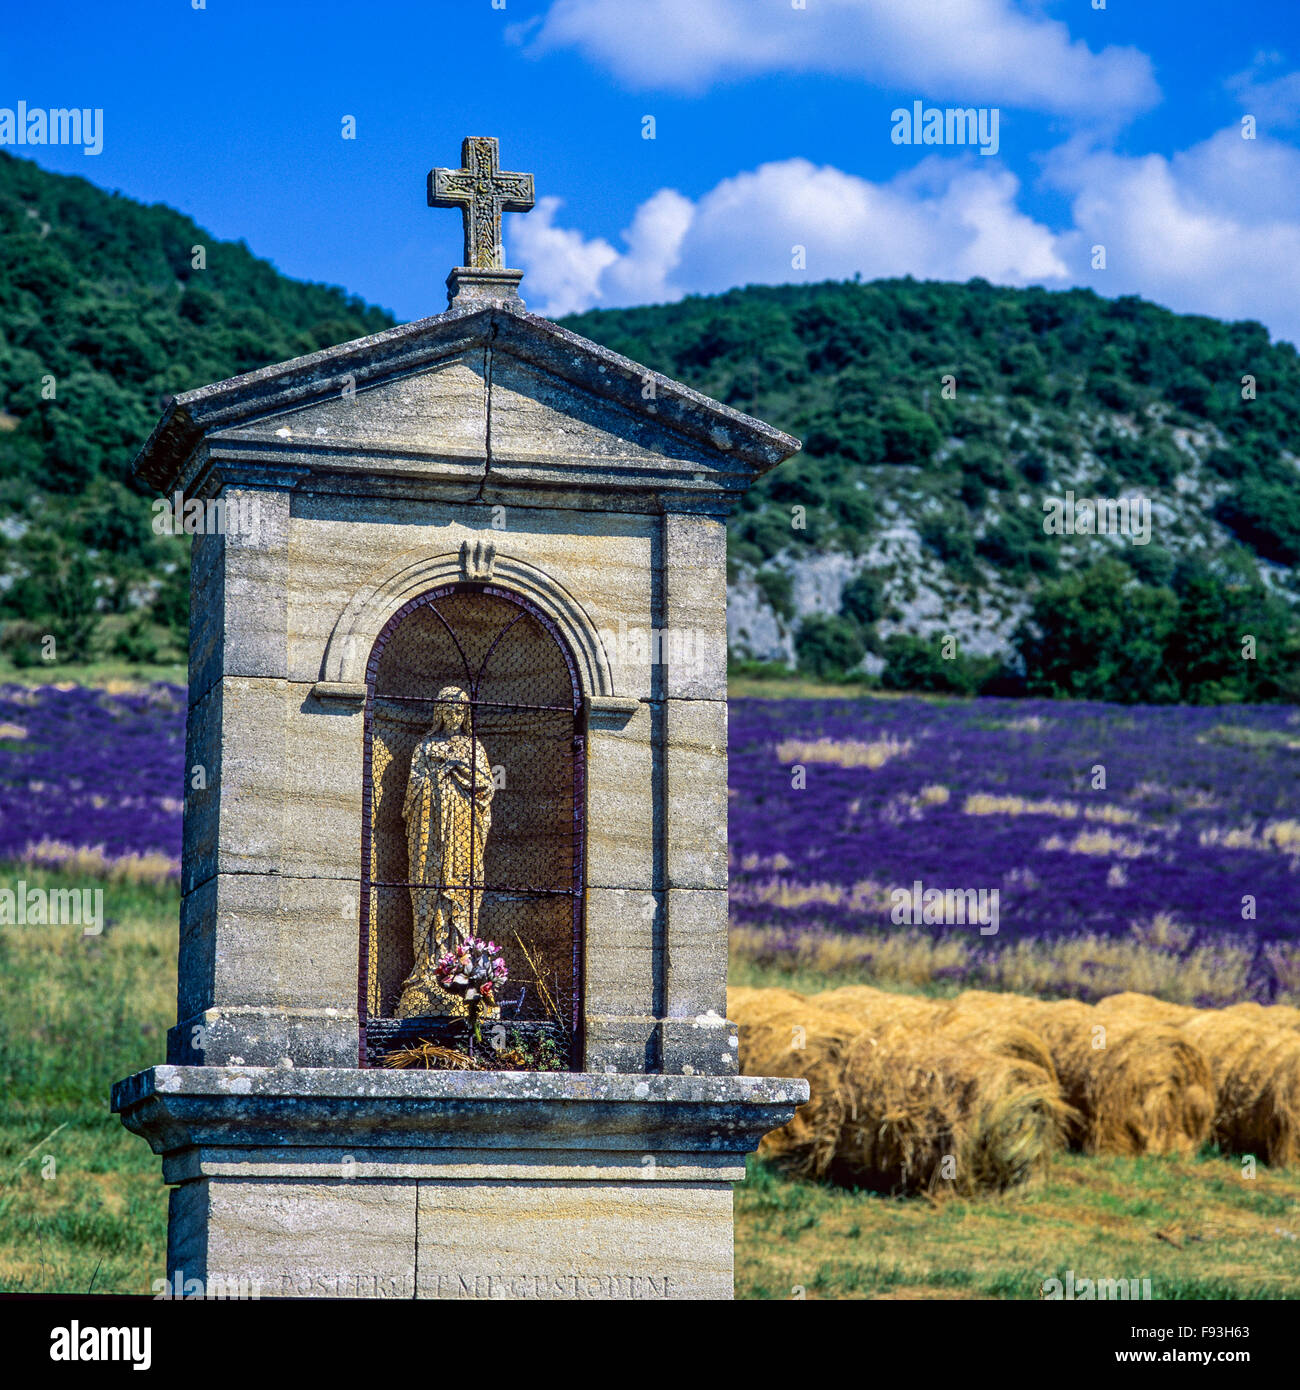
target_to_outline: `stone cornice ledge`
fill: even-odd
[[[314,683],[310,693],[315,700],[333,702],[345,705],[360,706],[364,704],[367,694],[366,682],[334,681],[322,680]]]
[[[606,695],[589,695],[584,698],[590,728],[617,730],[622,729],[639,710],[641,702],[637,698]]]
[[[801,1078],[780,1078],[636,1074],[398,1071],[372,1069],[154,1066],[114,1085],[111,1106],[128,1128],[146,1138],[155,1152],[164,1155],[195,1147],[259,1150],[344,1145],[351,1149],[605,1151],[741,1154],[751,1151],[764,1133],[786,1122],[808,1097],[808,1083]]]

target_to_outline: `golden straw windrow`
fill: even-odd
[[[841,991],[806,998],[789,991],[731,990],[728,1013],[740,1025],[741,1065],[748,1074],[801,1075],[809,1079],[812,1098],[787,1125],[767,1136],[760,1151],[794,1173],[889,1192],[971,1192],[1008,1187],[1024,1181],[1043,1166],[1060,1143],[1068,1116],[1050,1067],[1012,1051],[994,1052],[960,1028],[951,1035],[937,1026],[942,1010],[924,1000]],[[902,998],[895,1018],[889,1001]],[[864,1011],[875,1020],[864,1024]]]
[[[767,1138],[763,1150],[805,1175],[833,1178],[886,1191],[968,1191],[1009,1186],[1030,1176],[1062,1141],[1088,1154],[1194,1154],[1209,1138],[1230,1154],[1251,1154],[1273,1166],[1300,1165],[1300,1009],[1252,1004],[1202,1010],[1131,991],[1106,997],[1095,1005],[973,990],[949,1000],[934,1000],[855,985],[806,996],[791,990],[738,989],[729,992],[731,1015],[741,1026],[741,1063],[747,1073],[807,1076],[814,1098],[784,1129]]]

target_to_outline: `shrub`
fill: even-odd
[[[17,668],[24,669],[38,665],[43,660],[42,645],[46,630],[43,626],[25,619],[17,619],[6,623],[0,637],[0,649]]]
[[[974,574],[974,541],[968,514],[953,507],[946,507],[942,512],[929,514],[920,521],[918,531],[923,544],[935,553],[952,571],[957,577],[969,580]]]
[[[879,576],[865,569],[858,572],[845,586],[842,592],[840,610],[843,615],[865,628],[877,622],[883,614],[882,585]]]
[[[812,615],[803,621],[794,640],[800,668],[821,680],[843,680],[864,658],[866,650],[862,635],[855,624],[842,616]]]
[[[1247,479],[1240,484],[1235,494],[1222,499],[1216,508],[1215,517],[1226,525],[1243,541],[1265,557],[1280,564],[1292,565],[1300,561],[1300,488]]]
[[[1031,696],[1157,703],[1178,699],[1178,684],[1166,666],[1166,650],[1177,613],[1177,602],[1170,590],[1142,585],[1116,560],[1106,559],[1087,570],[1045,584],[1033,601],[1030,620],[1019,627],[1015,640],[1025,668],[1027,690]]]
[[[774,611],[787,621],[793,618],[795,611],[793,599],[793,578],[787,571],[771,568],[764,568],[756,572],[754,576],[756,585]]]
[[[902,400],[890,399],[882,405],[878,418],[885,461],[897,464],[925,464],[941,442],[940,432],[929,415]]]
[[[145,613],[136,613],[127,624],[116,633],[111,644],[111,653],[133,663],[152,663],[159,659],[160,645]]]
[[[969,695],[977,688],[979,677],[971,662],[959,654],[946,660],[942,654],[940,637],[925,640],[910,634],[893,634],[884,641],[885,666],[881,675],[881,683],[886,689]]]

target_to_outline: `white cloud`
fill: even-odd
[[[1094,53],[1082,40],[1072,40],[1066,24],[1024,11],[1015,0],[815,0],[799,10],[786,0],[554,0],[539,25],[517,27],[512,35],[534,55],[572,46],[631,86],[700,92],[715,81],[779,72],[835,74],[917,89],[917,95],[965,104],[980,102],[1117,121],[1154,104],[1159,95],[1148,56],[1133,48],[1108,47]]]
[[[553,318],[605,303],[624,304],[665,301],[681,297],[669,280],[693,216],[693,204],[674,190],[662,189],[637,208],[631,227],[622,235],[628,249],[620,254],[603,238],[584,239],[581,234],[554,224],[563,200],[555,197],[542,197],[528,216],[514,219],[510,244],[528,270],[528,287],[538,287],[547,298],[539,310]]]
[[[985,167],[970,157],[943,160],[933,157],[883,185],[799,158],[765,165],[724,180],[694,203],[673,190],[661,190],[638,208],[620,253],[602,238],[589,239],[555,225],[558,201],[548,198],[512,228],[512,243],[528,272],[526,283],[545,297],[538,310],[554,316],[584,308],[672,300],[688,292],[714,292],[744,283],[913,274],[922,277],[965,279],[976,275],[1007,284],[1060,280],[1067,272],[1049,231],[1015,208],[1019,182],[1006,169]],[[804,270],[793,268],[796,247],[803,247]]]
[[[999,284],[1084,285],[1108,297],[1130,292],[1180,311],[1261,320],[1276,335],[1300,343],[1300,211],[1293,192],[1300,184],[1300,151],[1270,139],[1243,140],[1234,126],[1171,158],[1158,155],[1129,157],[1072,144],[1056,151],[1046,166],[1045,180],[1069,198],[1069,225],[1055,230],[1021,210],[1019,180],[999,164],[973,155],[928,157],[913,169],[881,184],[799,158],[770,163],[723,180],[694,202],[673,190],[660,190],[638,208],[620,246],[556,225],[559,201],[544,198],[535,212],[514,222],[511,240],[528,272],[525,293],[540,312],[556,315],[591,307],[670,301],[689,293],[715,293],[738,285],[904,275],[958,281],[978,275]],[[1091,247],[1106,246],[1107,269],[1091,269]],[[805,247],[806,269],[792,267],[794,247]]]
[[[1267,76],[1268,70],[1276,70],[1283,62],[1280,54],[1263,52],[1257,54],[1250,68],[1228,79],[1226,86],[1238,96],[1244,110],[1265,126],[1288,127],[1300,122],[1300,71],[1283,72],[1275,76]]]
[[[1072,196],[1073,229],[1057,242],[1070,267],[1072,278],[1109,295],[1136,293],[1181,312],[1204,313],[1227,319],[1255,318],[1289,341],[1300,342],[1300,211],[1293,191],[1300,183],[1300,150],[1266,139],[1242,140],[1239,129],[1232,127],[1169,159],[1159,155],[1128,157],[1102,152],[1072,158],[1060,151],[1047,169],[1050,180]],[[1106,246],[1107,270],[1095,273],[1089,269],[1090,247],[1096,243]]]
[[[560,198],[549,196],[538,199],[530,215],[512,219],[510,244],[517,257],[528,270],[527,290],[530,297],[535,287],[542,289],[547,299],[541,311],[553,317],[580,311],[599,301],[601,276],[620,256],[604,238],[584,239],[580,233],[555,226],[554,219],[563,202]]]

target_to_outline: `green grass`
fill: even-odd
[[[1243,1176],[1240,1162],[1212,1155],[1189,1159],[1125,1159],[1063,1155],[1037,1184],[999,1196],[964,1199],[893,1198],[785,1178],[763,1160],[750,1159],[748,1180],[736,1193],[736,1291],[744,1298],[1039,1298],[1043,1281],[1073,1271],[1076,1279],[1150,1279],[1154,1299],[1289,1299],[1300,1296],[1300,1175],[1259,1168],[1253,1180]]]
[[[1249,975],[1253,957],[1251,945],[1204,944],[1173,952],[1138,929],[1119,939],[1091,934],[1014,940],[995,946],[979,938],[936,938],[932,932],[906,927],[860,934],[808,932],[791,945],[784,933],[744,925],[730,931],[730,983],[752,987],[780,986],[813,993],[838,985],[866,984],[898,992],[949,998],[967,987],[1046,998],[1097,998],[1131,990],[1186,1005],[1206,1000],[1222,1006],[1251,997]],[[1274,1002],[1300,1006],[1300,987],[1281,987]]]
[[[52,663],[41,662],[31,667],[19,667],[0,656],[0,684],[15,684],[31,687],[69,683],[99,687],[142,686],[157,682],[185,685],[188,679],[187,665],[183,662],[159,663],[130,662],[123,659],[100,659],[86,662]]]
[[[1196,1159],[1060,1157],[1039,1185],[995,1197],[950,1200],[898,1199],[786,1179],[763,1161],[750,1160],[750,1179],[736,1193],[736,1294],[750,1298],[1034,1298],[1047,1277],[1150,1278],[1157,1298],[1276,1298],[1300,1296],[1300,1174],[1272,1172],[1261,1164],[1254,1179],[1245,1179],[1240,1161],[1208,1151]],[[159,1159],[107,1109],[111,1083],[164,1058],[166,1029],[174,1018],[177,893],[174,887],[106,883],[104,934],[85,938],[77,928],[0,926],[0,971],[5,982],[0,1041],[0,1291],[145,1292],[165,1272],[166,1198]],[[46,887],[71,886],[58,876],[4,865],[0,877]],[[811,975],[797,984],[815,990],[829,981]]]
[[[949,704],[965,697],[930,692],[886,690],[862,680],[847,680],[840,682],[821,681],[792,672],[786,675],[750,674],[740,671],[732,671],[728,678],[728,698],[753,697],[775,699],[839,699],[882,700],[915,699],[934,704]]]
[[[165,1031],[174,1018],[178,894],[175,888],[105,883],[105,931],[89,938],[76,927],[0,926],[0,976],[5,981],[0,1023],[0,1291],[149,1293],[151,1281],[165,1274],[166,1198],[159,1159],[108,1110],[111,1083],[165,1058]],[[72,886],[70,880],[20,867],[5,866],[4,882],[24,878],[30,887]]]

